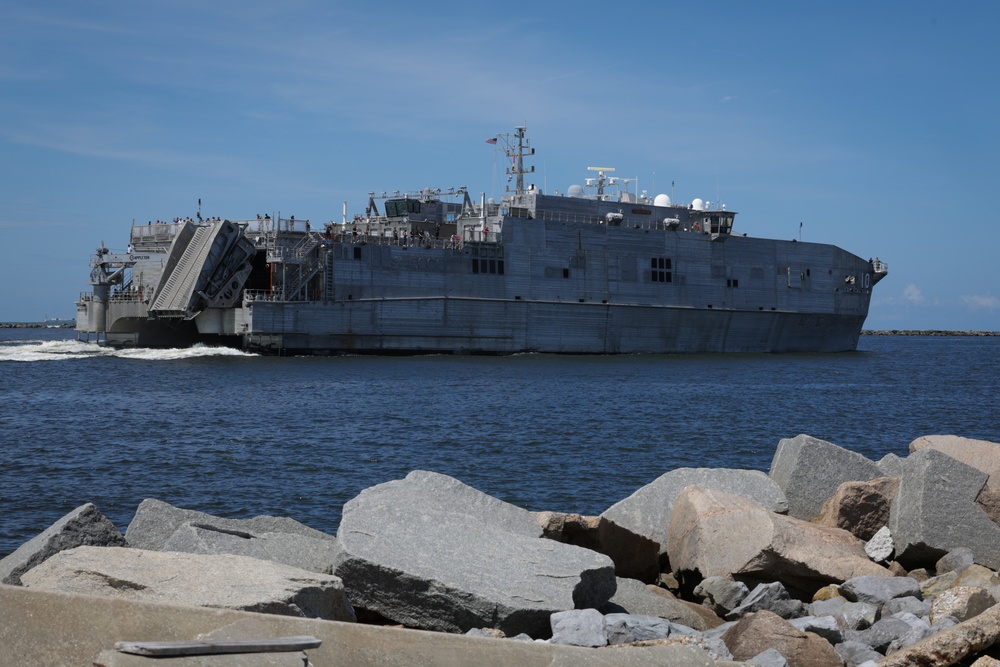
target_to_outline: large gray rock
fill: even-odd
[[[846,602],[834,615],[843,629],[861,630],[871,626],[876,621],[879,614],[879,606],[870,603],[860,602]]]
[[[844,530],[817,525],[771,512],[751,500],[719,491],[690,486],[677,497],[670,526],[668,549],[671,563],[677,571],[698,571],[702,577],[719,576],[749,581],[780,581],[790,588],[811,593],[826,584],[838,583],[860,575],[890,576],[889,571],[871,562],[858,539]]]
[[[763,610],[769,611],[785,619],[800,617],[805,614],[805,607],[802,602],[791,598],[788,592],[780,582],[758,584],[743,600],[740,604],[725,615],[727,621],[736,621],[748,614]]]
[[[496,627],[509,636],[525,632],[533,637],[547,636],[552,612],[601,606],[614,594],[616,585],[613,562],[608,557],[577,547],[539,538],[542,530],[529,512],[489,496],[444,475],[417,470],[403,479],[370,487],[345,505],[338,534],[334,573],[342,578],[354,605],[410,627],[461,633],[473,628]]]
[[[23,585],[30,588],[177,604],[242,610],[273,614],[332,620],[355,621],[355,615],[339,578],[333,576],[314,573],[276,563],[236,555],[206,555],[152,551],[130,548],[85,546],[61,552],[22,576]]]
[[[876,651],[884,654],[890,644],[908,635],[913,628],[910,624],[901,619],[889,617],[880,619],[866,629],[858,631],[847,631],[846,636],[847,640],[864,643]]]
[[[146,499],[139,506],[135,515],[124,536],[130,546],[141,549],[162,550],[178,529],[185,524],[191,524],[207,530],[212,529],[237,535],[247,534],[254,535],[283,533],[303,536],[319,540],[335,540],[333,536],[311,528],[288,517],[259,516],[248,519],[234,519],[217,517],[203,512],[178,508],[156,499]]]
[[[669,528],[675,499],[684,488],[690,485],[696,485],[703,488],[722,490],[731,494],[751,499],[773,512],[784,513],[789,508],[784,495],[775,483],[762,472],[754,470],[702,468],[679,468],[666,473],[636,491],[632,495],[613,505],[601,514],[601,518],[641,536],[645,537],[658,544],[661,558],[660,569],[666,570],[665,554]]]
[[[606,646],[609,642],[606,634],[604,616],[595,609],[574,609],[551,614],[550,621],[552,634],[551,643],[588,647]]]
[[[915,596],[904,596],[891,599],[881,606],[881,614],[884,616],[891,616],[900,613],[909,613],[919,617],[928,617],[930,609],[930,603],[922,600]]]
[[[796,618],[788,619],[791,625],[803,632],[811,632],[822,637],[834,645],[844,640],[842,629],[834,616],[830,615],[820,617],[814,616],[807,616]]]
[[[625,613],[608,614],[604,617],[605,629],[608,645],[616,645],[667,638],[674,632],[674,627],[668,620],[655,616],[634,615]]]
[[[974,564],[974,555],[971,550],[966,547],[960,547],[950,551],[936,562],[935,566],[935,570],[938,575],[948,572],[953,572],[960,573]]]
[[[899,477],[902,472],[903,463],[904,459],[893,453],[889,453],[879,460],[876,464],[884,476],[889,477]]]
[[[773,457],[769,475],[784,493],[788,503],[789,516],[809,521],[819,514],[825,501],[834,494],[842,483],[852,481],[867,481],[884,475],[877,464],[866,457],[829,442],[802,434],[794,438],[781,440]]]
[[[894,577],[860,576],[844,582],[840,587],[840,594],[849,601],[858,602],[864,602],[880,606],[892,599],[903,597],[919,597],[921,594],[919,582],[909,577]]]
[[[894,618],[905,620],[910,626],[909,632],[891,642],[885,650],[886,655],[912,645],[922,640],[931,634],[934,630],[929,622],[928,618],[919,616],[906,612],[902,612],[888,616],[883,615],[883,618]]]
[[[720,576],[712,576],[704,579],[696,586],[693,592],[695,596],[702,600],[702,604],[720,616],[724,616],[742,603],[749,593],[746,583],[734,581]]]
[[[208,554],[228,554],[241,555],[268,560],[319,573],[331,573],[335,547],[335,538],[287,517],[260,516],[249,519],[232,519],[219,517],[193,510],[181,509],[155,499],[146,499],[140,505],[126,533],[129,545],[141,549]]]
[[[61,551],[79,546],[125,546],[125,539],[111,521],[100,512],[94,504],[87,503],[64,516],[44,531],[24,544],[0,561],[0,583],[6,584],[19,585],[23,574]]]
[[[932,565],[950,550],[960,547],[969,547],[975,555],[976,562],[994,569],[1000,566],[1000,529],[975,501],[986,484],[989,475],[934,449],[927,448],[916,451],[905,459],[898,493],[892,505],[889,525],[896,547],[896,559],[907,568]]]
[[[746,661],[746,665],[752,665],[755,667],[789,667],[788,661],[775,648],[769,648],[764,651],[751,658]]]
[[[699,630],[707,630],[711,626],[702,615],[696,612],[684,601],[651,590],[650,586],[638,580],[618,577],[615,594],[599,610],[604,614],[621,613],[642,616],[655,616]],[[721,618],[716,623],[722,623]]]
[[[241,555],[284,564],[310,571],[328,574],[332,572],[336,541],[330,538],[318,539],[295,533],[257,533],[219,529],[211,525],[199,523],[182,523],[159,550],[204,554],[228,554]]]
[[[869,663],[869,661],[878,661],[884,656],[877,652],[865,643],[858,641],[845,641],[837,644],[834,648],[837,652],[844,660],[848,667],[859,667]]]

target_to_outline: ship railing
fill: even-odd
[[[161,246],[165,247],[170,245],[176,235],[179,225],[174,223],[167,223],[159,222],[140,225],[133,224],[130,237],[130,242],[134,245],[141,245],[145,247],[157,246]]]
[[[459,249],[463,246],[461,240],[455,237],[445,238],[425,237],[427,236],[398,235],[394,237],[390,231],[384,234],[369,233],[365,234],[360,231],[354,234],[350,229],[343,233],[335,233],[331,239],[336,242],[359,243],[382,246],[419,247],[427,249],[435,248],[446,249]],[[495,233],[489,234],[495,238]]]
[[[310,231],[293,245],[283,245],[276,243],[277,239],[268,239],[275,242],[268,244],[268,262],[301,262],[312,253],[323,238],[317,233]]]
[[[256,301],[282,301],[283,299],[281,295],[270,290],[256,290],[246,289],[243,294],[243,300],[244,304]]]
[[[873,269],[876,274],[884,274],[888,273],[888,268],[887,263],[877,258],[871,262]]]
[[[307,232],[311,230],[311,222],[307,219],[298,219],[293,216],[288,218],[277,217],[273,218],[268,215],[263,216],[259,216],[255,219],[235,220],[230,221],[241,226],[242,226],[247,234],[266,234],[276,232]]]
[[[109,301],[113,301],[119,303],[136,303],[149,302],[154,290],[138,284],[129,279],[124,284],[112,286],[108,297]]]
[[[602,225],[608,225],[606,217],[586,214],[574,213],[541,209],[533,212],[535,219],[555,222]],[[631,217],[624,220],[615,226],[638,229],[661,230],[675,229],[678,225],[676,221],[669,222],[664,220],[650,219],[640,219]]]
[[[535,210],[534,215],[535,219],[557,222],[591,224],[600,224],[602,218],[593,215],[563,212],[557,212],[545,210]]]

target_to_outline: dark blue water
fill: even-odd
[[[878,459],[890,452],[905,455],[909,442],[922,435],[948,433],[1000,442],[1000,338],[863,336],[859,352],[833,355],[594,356],[265,358],[207,349],[115,353],[77,342],[69,330],[0,330],[0,554],[8,553],[77,506],[92,501],[124,531],[143,498],[154,497],[177,506],[240,519],[261,514],[290,516],[324,532],[336,533],[342,505],[365,488],[423,468],[451,475],[485,492],[529,509],[598,513],[666,471],[683,465],[768,469],[778,440],[805,432]]]

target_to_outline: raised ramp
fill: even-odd
[[[178,235],[171,249],[167,264],[169,268],[176,255],[180,255],[172,269],[165,273],[157,290],[157,294],[150,309],[151,314],[163,317],[189,317],[194,314],[189,311],[195,288],[202,269],[210,253],[215,236],[218,232],[219,226],[198,226],[188,242],[184,244],[182,239],[188,235]]]

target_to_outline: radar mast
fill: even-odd
[[[517,196],[524,194],[524,173],[534,173],[535,169],[533,165],[528,168],[524,167],[524,158],[533,156],[535,151],[530,144],[530,139],[526,136],[526,126],[516,126],[513,135],[509,133],[496,136],[503,143],[503,149],[509,161],[506,171],[508,184],[506,191],[511,193],[510,181],[516,178],[514,192]]]

